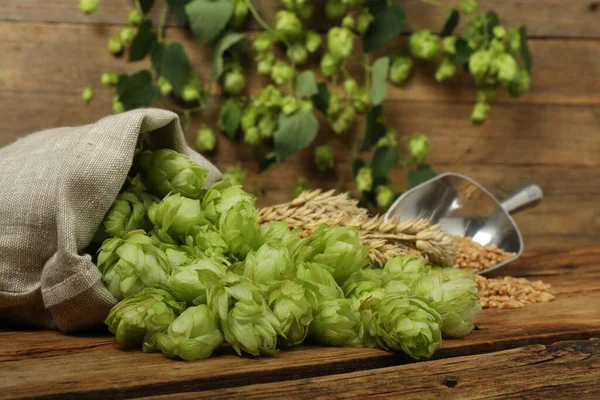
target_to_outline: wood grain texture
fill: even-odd
[[[510,0],[498,1],[482,0],[481,4],[486,9],[494,9],[508,26],[516,26],[527,23],[529,33],[534,36],[551,37],[587,37],[596,38],[600,37],[600,26],[597,22],[600,17],[600,8],[594,0],[569,0],[568,5],[562,0]],[[92,23],[113,24],[122,24],[133,2],[124,0],[102,0],[101,5],[96,13],[86,16],[80,12],[75,2],[70,0],[55,0],[51,1],[35,0],[3,0],[0,4],[0,20]],[[413,26],[440,29],[446,17],[446,11],[427,4],[419,0],[394,0],[394,2],[404,6]],[[279,0],[258,0],[255,1],[267,21],[272,21],[277,9],[281,8]],[[311,23],[317,28],[323,28],[324,18],[313,18]],[[158,21],[158,10],[162,0],[157,0],[154,9],[154,18]],[[443,3],[455,6],[459,4],[459,0],[444,0]],[[257,24],[249,23],[248,28],[254,29],[258,28]],[[169,24],[176,24],[175,20],[171,19]],[[317,0],[321,4],[324,0]]]
[[[143,354],[139,350],[125,351],[114,346],[111,338],[102,332],[77,336],[68,336],[50,331],[33,331],[17,332],[6,330],[0,332],[0,397],[21,397],[44,396],[58,398],[106,398],[144,396],[220,389],[325,376],[377,369],[366,374],[373,376],[378,375],[382,368],[403,365],[410,362],[406,357],[378,350],[359,348],[331,348],[303,346],[295,349],[283,351],[273,358],[239,358],[226,349],[209,360],[188,363],[171,361],[158,354]],[[571,247],[559,249],[541,249],[529,252],[519,261],[501,270],[507,274],[543,280],[553,285],[557,298],[553,303],[531,305],[519,310],[484,310],[477,321],[478,330],[462,340],[446,340],[442,349],[436,355],[436,360],[505,350],[533,344],[549,344],[563,340],[584,340],[600,336],[600,311],[596,306],[600,301],[600,249],[593,247]],[[427,369],[430,362],[417,364]]]
[[[388,399],[392,398],[415,399],[487,399],[491,398],[518,399],[562,398],[597,399],[600,394],[600,339],[586,341],[567,341],[546,345],[536,345],[488,354],[469,356],[384,368],[373,371],[364,371],[313,378],[270,383],[155,397],[162,399],[251,399],[274,398],[299,399],[341,399],[361,397]]]

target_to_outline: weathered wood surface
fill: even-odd
[[[496,9],[510,26],[528,23],[535,66],[531,93],[517,101],[502,96],[494,103],[489,119],[483,127],[471,127],[469,120],[475,89],[468,76],[446,86],[434,82],[429,71],[418,70],[404,87],[390,89],[386,106],[388,122],[405,138],[418,131],[431,136],[430,160],[439,171],[453,171],[466,174],[478,180],[498,196],[504,196],[525,184],[534,182],[541,185],[547,195],[542,204],[517,216],[526,244],[532,246],[559,244],[598,243],[600,236],[600,208],[596,205],[600,187],[600,57],[600,5],[592,0],[512,0],[494,2],[483,0],[484,7]],[[99,87],[99,76],[104,71],[132,72],[146,63],[129,65],[112,57],[106,50],[106,40],[121,29],[129,2],[117,0],[103,0],[98,13],[83,17],[73,0],[0,0],[0,147],[28,133],[46,128],[89,123],[111,113],[112,91]],[[260,178],[252,171],[246,188],[259,195],[259,206],[289,201],[293,184],[298,176],[308,177],[316,187],[336,187],[341,174],[348,176],[348,162],[340,163],[336,172],[324,174],[318,172],[311,164],[311,147]],[[209,156],[222,170],[239,163],[255,172],[257,154],[242,143],[221,137],[217,154]],[[440,26],[445,14],[418,0],[402,0],[408,15],[416,26]],[[169,28],[166,35],[175,40],[183,40],[195,69],[206,77],[211,73],[206,52],[197,48],[189,36],[181,28]],[[332,141],[340,160],[347,161],[347,137],[319,136],[319,144]],[[189,142],[202,121],[214,125],[215,109],[193,118]],[[97,93],[91,106],[84,105],[79,94],[85,84],[94,84]],[[261,0],[261,7],[268,19],[273,16],[277,1]],[[396,190],[403,190],[404,178],[398,174],[392,179]],[[251,91],[258,90],[262,81],[252,77]]]
[[[479,381],[482,389],[481,397],[506,394],[515,376],[533,374],[535,365],[552,357],[557,359],[542,367],[537,380],[523,379],[515,389],[513,396],[540,395],[555,387],[564,390],[592,390],[591,381],[600,379],[597,354],[597,342],[577,344],[574,351],[566,350],[570,345],[538,346],[568,340],[585,340],[600,336],[600,247],[568,247],[559,249],[541,249],[530,251],[521,260],[499,271],[511,275],[543,280],[553,285],[557,298],[553,303],[531,305],[519,310],[484,310],[477,322],[478,330],[463,340],[445,340],[443,349],[436,353],[436,361],[404,365],[410,362],[406,357],[381,351],[361,348],[329,348],[304,346],[281,352],[273,358],[239,358],[225,348],[211,359],[191,363],[171,361],[158,354],[144,354],[139,351],[125,351],[116,347],[109,336],[101,331],[88,335],[69,336],[49,331],[0,331],[0,397],[30,397],[34,396],[96,398],[133,397],[163,395],[185,392],[198,392],[193,396],[247,396],[254,390],[246,385],[259,385],[262,391],[253,393],[272,398],[280,396],[283,390],[296,390],[299,383],[306,383],[308,389],[296,393],[301,397],[330,396],[334,390],[363,395],[382,375],[391,393],[406,393],[417,396],[436,388],[456,397],[467,396],[469,388]],[[458,375],[459,384],[452,390],[438,385],[446,375]],[[537,346],[507,352],[503,351],[529,345]],[[380,386],[380,395],[385,397],[385,386]],[[506,377],[499,365],[507,366]]]

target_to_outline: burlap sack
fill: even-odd
[[[144,109],[111,116],[90,125],[52,129],[29,135],[0,150],[0,321],[44,328],[58,328],[64,331],[74,331],[100,324],[116,301],[101,283],[101,275],[89,255],[81,253],[88,245],[126,179],[139,137],[143,136],[148,149],[170,148],[189,155],[208,170],[207,185],[221,178],[219,171],[204,158],[187,147],[176,114],[164,110]]]

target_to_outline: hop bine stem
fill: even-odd
[[[167,2],[165,2],[162,7],[161,10],[160,18],[157,30],[157,39],[159,43],[163,42],[164,40],[164,29],[169,10],[169,7]]]

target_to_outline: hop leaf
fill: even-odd
[[[183,304],[177,302],[167,290],[159,287],[148,287],[136,294],[120,302],[113,307],[105,321],[111,333],[115,334],[116,341],[122,344],[132,346],[143,344],[144,351],[155,351],[155,334],[166,331],[169,325],[184,308]]]
[[[308,328],[313,319],[313,310],[316,306],[317,302],[316,298],[313,293],[306,289],[302,286],[289,280],[283,280],[270,285],[266,298],[269,306],[275,316],[279,321],[281,325],[281,330],[284,335],[281,340],[285,346],[290,346],[297,345],[304,341],[308,333]]]
[[[338,299],[328,300],[320,302],[315,312],[313,323],[311,324],[309,334],[314,340],[323,345],[334,346],[341,346],[357,342],[359,338],[361,329],[361,323],[359,314],[355,309],[351,301],[347,299]]]
[[[205,305],[198,305],[200,306],[191,307],[182,312],[170,325],[165,333],[160,333],[156,335],[156,343],[158,348],[169,358],[180,358],[186,360],[195,360],[207,358],[223,343],[223,336],[219,328],[219,323],[217,318],[213,312]]]
[[[434,310],[422,301],[397,294],[389,294],[380,299],[372,298],[364,302],[361,308],[361,312],[364,326],[363,331],[363,342],[369,347],[379,346],[387,350],[403,351],[412,358],[418,359],[431,357],[435,351],[441,347],[442,340],[440,327],[441,323],[441,316]]]
[[[144,179],[151,192],[157,196],[163,197],[170,193],[179,193],[184,196],[193,199],[198,199],[202,193],[202,191],[208,171],[194,162],[187,156],[170,149],[162,149],[155,152],[145,151],[139,155],[139,165]]]
[[[103,276],[103,282],[114,297],[119,300],[137,293],[147,286],[158,284],[165,285],[171,269],[166,255],[155,243],[152,238],[147,237],[142,229],[126,233],[121,236],[105,240],[99,250],[97,265]]]
[[[171,291],[177,300],[186,302],[189,305],[206,304],[208,292],[211,287],[217,284],[219,280],[225,276],[227,271],[226,267],[216,261],[207,259],[195,261],[193,264],[175,268],[172,274],[168,279],[167,286]]]

